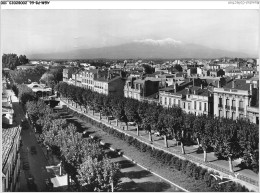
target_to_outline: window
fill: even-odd
[[[165,97],[165,101],[164,104],[167,105],[167,97]]]
[[[199,110],[201,110],[201,102],[199,102]]]
[[[239,117],[240,119],[243,118],[243,114],[239,114]]]
[[[204,103],[204,111],[207,111],[207,103]]]
[[[223,106],[222,105],[222,98],[219,98],[219,105]]]
[[[241,101],[243,100],[239,101],[239,108],[243,108],[244,104],[243,106],[243,101]]]
[[[169,98],[169,106],[173,105],[172,104],[172,98]]]
[[[223,111],[221,110],[219,110],[219,116],[222,117],[223,117]]]
[[[178,105],[180,108],[180,100],[178,100]]]
[[[235,112],[232,112],[232,119],[235,120],[236,119]]]
[[[190,110],[190,103],[188,103],[188,110]]]
[[[232,107],[235,107],[236,106],[235,103],[236,102],[234,98],[232,101]]]
[[[196,101],[194,101],[194,110],[196,110]]]
[[[176,103],[176,100],[174,99],[173,105],[177,104]]]
[[[226,106],[229,106],[229,99],[226,99]]]
[[[229,111],[226,111],[226,118],[230,118],[230,116]]]
[[[183,102],[183,107],[185,110],[185,102]]]

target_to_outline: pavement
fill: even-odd
[[[185,150],[186,154],[184,156],[181,152],[181,147],[176,145],[176,141],[172,140],[168,140],[169,147],[167,149],[164,145],[164,140],[159,137],[155,137],[153,134],[153,145],[162,149],[170,153],[184,157],[189,160],[191,160],[203,165],[206,167],[220,171],[229,175],[231,174],[229,171],[229,166],[228,161],[222,160],[218,160],[215,156],[213,152],[207,154],[207,158],[208,162],[206,164],[203,160],[203,153],[200,154],[196,153],[198,147],[197,145],[191,146],[185,146]],[[258,186],[259,176],[251,170],[247,169],[242,169],[238,167],[240,160],[236,160],[232,162],[234,167],[234,172],[239,173],[239,179],[244,182],[249,186],[250,186],[254,189],[258,190]],[[133,126],[128,126],[128,130],[124,130],[124,132],[147,143],[150,143],[148,135],[145,131],[139,130],[140,136],[136,136],[136,128]],[[119,123],[117,127],[115,121],[111,121],[110,125],[118,129],[123,130],[123,126],[125,129],[126,127],[125,123]],[[99,117],[99,113],[94,113],[93,117],[93,111],[89,111],[88,116],[100,121]],[[103,123],[108,124],[108,121],[104,115],[101,120]],[[79,108],[75,108],[70,105],[71,108],[81,113],[82,113]],[[66,105],[67,103],[61,100],[61,105],[64,104]]]

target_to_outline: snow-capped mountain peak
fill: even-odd
[[[139,43],[150,45],[159,46],[163,46],[168,45],[173,46],[177,46],[183,43],[180,41],[175,40],[171,38],[164,38],[166,39],[156,40],[150,39],[138,40],[134,40],[134,42]]]

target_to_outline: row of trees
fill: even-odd
[[[225,178],[220,179],[212,176],[220,176],[219,172],[214,172],[201,167],[194,163],[188,160],[184,160],[178,157],[164,151],[155,148],[143,142],[132,136],[130,136],[120,131],[106,125],[101,122],[91,118],[91,117],[84,115],[73,110],[69,109],[69,113],[74,116],[79,118],[82,120],[87,122],[96,127],[101,128],[105,132],[111,135],[120,140],[122,140],[130,146],[136,147],[136,150],[142,152],[145,157],[153,162],[157,162],[161,166],[166,167],[175,174],[176,170],[186,175],[186,178],[192,178],[196,180],[195,183],[200,184],[200,191],[204,192],[208,191],[213,192],[211,191],[220,192],[243,192],[250,191],[244,186],[239,184],[234,181],[230,181],[227,183],[223,183],[228,180]],[[206,187],[202,188],[202,184],[206,184]],[[207,187],[211,189],[203,189]]]
[[[38,82],[42,76],[42,75],[48,70],[41,66],[37,66],[36,68],[28,69],[24,70],[20,69],[21,70],[16,70],[10,71],[10,79],[17,84],[27,84],[33,82]]]
[[[233,173],[232,160],[239,158],[242,158],[245,165],[250,168],[254,167],[254,170],[258,172],[259,137],[257,124],[256,125],[244,120],[239,120],[235,121],[228,119],[205,116],[195,116],[192,114],[186,114],[180,107],[166,108],[156,104],[149,104],[145,102],[140,102],[136,100],[110,95],[107,96],[62,82],[61,82],[56,86],[56,90],[69,100],[87,111],[90,110],[96,111],[105,116],[109,116],[111,115],[121,122],[125,122],[127,126],[129,122],[137,122],[137,136],[139,133],[139,127],[149,132],[149,137],[152,142],[152,131],[158,131],[164,136],[165,146],[168,147],[167,140],[172,137],[176,139],[177,143],[181,144],[182,153],[185,154],[185,150],[184,146],[189,143],[194,142],[198,143],[199,147],[204,153],[204,161],[207,161],[207,151],[213,150],[218,159],[224,159],[229,160],[230,170]]]
[[[69,176],[71,176],[79,187],[85,187],[84,191],[111,191],[119,182],[120,174],[119,165],[110,161],[105,155],[105,152],[98,142],[88,138],[83,138],[81,133],[79,133],[75,125],[67,122],[66,120],[58,118],[59,114],[52,112],[54,111],[41,100],[36,100],[34,101],[27,101],[26,106],[28,117],[35,126],[40,134],[39,140],[45,145],[51,149],[61,158],[63,165]]]
[[[13,54],[14,53],[10,54],[3,54],[2,59],[2,67],[4,68],[8,68],[12,70],[14,70],[17,66],[27,64],[29,61],[25,55],[20,55],[18,58],[17,54]]]

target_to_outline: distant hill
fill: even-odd
[[[31,59],[96,59],[100,58],[113,59],[121,59],[130,58],[134,59],[141,58],[145,58],[149,59],[156,58],[166,59],[185,58],[219,58],[223,57],[240,58],[246,58],[251,57],[247,54],[215,49],[209,48],[204,46],[193,44],[185,44],[171,39],[157,40],[149,40],[141,40],[119,45],[99,48],[83,49],[74,50],[70,52],[53,53],[45,54],[35,54],[30,56]]]

